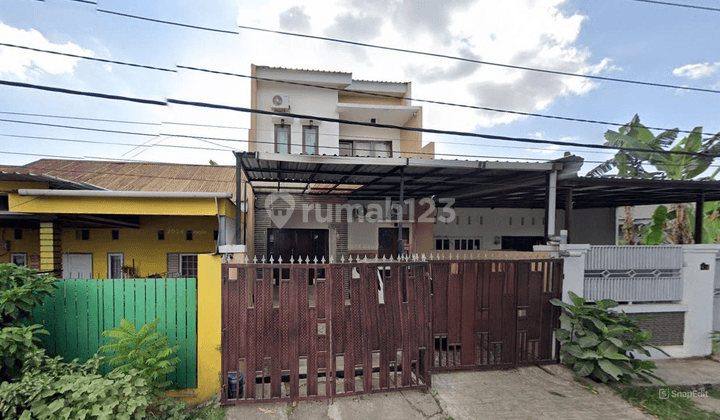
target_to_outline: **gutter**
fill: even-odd
[[[216,199],[221,198],[232,198],[232,193],[200,192],[162,192],[140,191],[118,191],[96,190],[60,190],[38,189],[19,189],[17,193],[21,196],[48,196],[71,197],[100,197],[123,198],[212,198]]]

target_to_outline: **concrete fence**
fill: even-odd
[[[563,300],[569,302],[568,291],[591,300],[612,299],[621,303],[617,310],[630,314],[642,327],[653,331],[652,343],[659,346],[672,357],[689,357],[710,355],[712,349],[710,335],[714,328],[713,319],[714,313],[720,311],[715,307],[715,291],[720,283],[716,278],[717,257],[720,250],[718,245],[691,245],[650,247],[634,246],[594,246],[592,245],[560,245],[560,254],[564,259]],[[651,351],[652,357],[663,358],[668,356],[656,351]]]

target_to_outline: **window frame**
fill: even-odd
[[[198,254],[194,253],[180,253],[178,256],[179,271],[181,278],[197,278],[198,272]],[[194,268],[195,274],[194,276],[185,271],[185,268],[183,263],[183,259],[187,257],[194,258]]]
[[[275,153],[284,154],[291,154],[291,126],[288,124],[282,123],[280,124],[275,124],[274,137]],[[278,140],[278,135],[281,130],[287,130],[287,144],[286,142],[287,152],[279,152],[279,148],[281,145]]]
[[[27,253],[23,252],[16,252],[10,254],[10,262],[20,266],[28,267],[28,262]],[[20,257],[24,260],[24,264],[18,264],[14,261],[16,257]]]
[[[339,140],[339,156],[376,157],[386,157],[391,158],[393,155],[392,141],[389,140],[385,141],[367,140],[357,139],[359,140]],[[363,143],[371,146],[369,149],[363,149],[364,154],[362,155],[358,153],[358,143]],[[343,154],[342,149],[343,144],[350,146],[350,154]],[[387,156],[378,156],[379,152],[387,153]],[[380,149],[380,145],[384,146],[382,151]]]
[[[302,125],[302,146],[303,154],[310,155],[319,155],[319,125]],[[307,134],[309,130],[314,130],[315,138],[315,142],[314,146],[309,146],[315,149],[314,153],[308,153]]]

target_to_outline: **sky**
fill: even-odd
[[[428,56],[362,47],[238,28],[238,25],[319,36],[532,68],[680,86],[720,90],[720,12],[677,7],[630,0],[458,0],[436,1],[406,0],[250,1],[210,0],[206,1],[172,0],[142,1],[98,0],[97,4],[67,0],[4,0],[0,6],[0,43],[176,70],[172,72],[100,62],[0,46],[0,80],[160,101],[176,99],[250,108],[250,79],[177,68],[181,65],[249,76],[251,64],[321,70],[351,72],[354,79],[411,82],[413,98],[529,113],[624,124],[638,114],[643,125],[688,130],[701,125],[706,133],[720,133],[720,94],[555,75]],[[0,165],[23,165],[44,157],[207,164],[211,160],[221,164],[234,165],[232,150],[247,150],[248,113],[180,105],[159,106],[64,94],[28,88],[0,85]],[[617,129],[617,125],[588,123],[415,102],[423,107],[423,125],[427,128],[588,144],[604,144],[604,132]],[[610,157],[611,153],[569,146],[550,146],[425,134],[423,142],[436,141],[436,158],[493,160],[554,159],[569,151],[586,159],[583,173]],[[129,18],[117,13],[212,28],[238,34],[213,32]],[[681,3],[718,8],[717,0],[676,0]]]

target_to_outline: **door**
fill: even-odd
[[[397,244],[398,240],[398,228],[378,228],[378,257],[386,256],[388,258],[391,256],[397,257],[401,252],[399,252]],[[409,228],[403,228],[403,240],[408,243],[409,237]]]
[[[92,267],[92,254],[69,253],[63,255],[63,278],[68,279],[89,279],[93,278]]]
[[[124,263],[124,254],[120,253],[108,253],[108,279],[123,279],[123,270],[122,270]]]
[[[268,229],[267,239],[268,259],[271,255],[276,262],[280,256],[283,262],[289,262],[291,257],[296,261],[300,258],[304,259],[309,257],[312,261],[315,257],[319,261],[324,257],[327,262],[329,255],[328,229]]]

